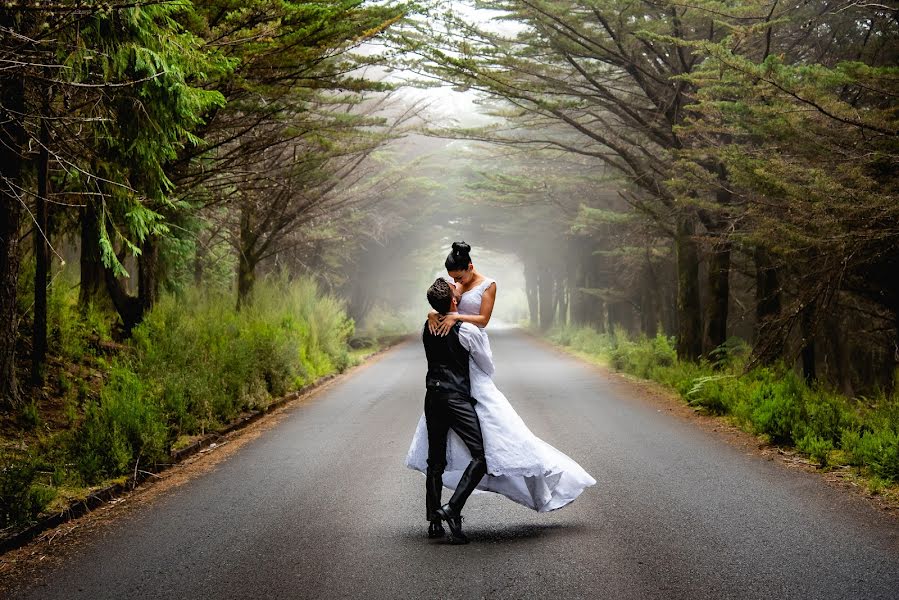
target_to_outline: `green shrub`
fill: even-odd
[[[37,404],[34,400],[22,406],[19,412],[18,419],[20,426],[27,430],[31,430],[35,429],[41,425],[42,421],[39,409]]]
[[[867,465],[874,474],[887,481],[895,482],[899,480],[899,433],[889,427],[872,431],[865,431],[858,439],[853,451],[853,462]]]
[[[855,429],[844,429],[841,434],[839,446],[844,452],[850,465],[856,466],[860,466],[864,465],[864,457],[860,451],[861,433]]]
[[[398,311],[395,307],[378,304],[373,307],[366,315],[360,326],[356,328],[355,337],[364,339],[372,343],[380,338],[404,335],[421,331],[425,317],[420,309],[415,308]]]
[[[721,345],[709,352],[708,359],[712,367],[716,370],[728,370],[736,368],[741,369],[751,351],[750,347],[745,341],[740,338],[732,336]]]
[[[812,433],[808,433],[796,442],[796,446],[798,450],[809,455],[812,459],[816,461],[823,467],[828,466],[830,452],[834,450],[834,446],[830,439],[821,438]]]
[[[827,465],[834,450],[855,466],[866,466],[879,481],[899,481],[899,396],[878,398],[873,409],[865,409],[862,404],[819,387],[811,388],[792,370],[782,365],[756,368],[747,373],[744,368],[750,348],[738,338],[732,338],[711,353],[709,359],[698,362],[682,362],[677,359],[674,339],[659,335],[652,339],[643,338],[632,340],[620,331],[603,335],[588,327],[566,326],[553,329],[547,336],[554,342],[584,352],[605,358],[613,368],[644,378],[656,381],[676,391],[692,406],[709,413],[733,415],[740,424],[756,433],[767,435],[773,443],[795,446],[823,466]]]
[[[770,371],[754,387],[752,395],[749,399],[751,406],[749,413],[750,422],[755,432],[768,435],[773,443],[786,444],[794,444],[798,436],[795,428],[801,423],[803,412],[802,382],[790,371],[784,373],[778,378],[772,376]]]
[[[843,430],[857,425],[858,418],[856,414],[844,398],[823,390],[816,389],[808,392],[805,397],[805,413],[803,426],[806,431],[820,438],[833,442],[840,441]]]
[[[52,346],[62,357],[72,361],[79,361],[86,355],[91,353],[91,343],[95,340],[111,340],[111,327],[117,319],[110,306],[93,303],[83,306],[79,306],[77,274],[70,270],[64,270],[54,277],[48,293],[48,338]]]
[[[56,493],[54,489],[37,481],[38,473],[33,458],[28,456],[4,454],[0,459],[0,529],[13,525],[29,521],[41,513],[55,497]]]
[[[570,347],[578,351],[597,355],[606,356],[608,352],[613,346],[613,342],[611,338],[608,334],[602,334],[593,329],[588,327],[560,326],[552,330],[548,333],[548,337],[556,343]]]
[[[170,440],[164,415],[137,374],[124,365],[118,365],[111,371],[109,380],[102,390],[100,400],[87,405],[85,418],[75,437],[75,452],[78,468],[85,481],[89,483],[131,472],[137,463],[150,465],[163,460],[167,457],[170,446]]]
[[[244,411],[265,406],[271,399],[308,384],[322,376],[346,369],[350,360],[346,342],[353,331],[353,322],[346,315],[343,303],[333,297],[321,294],[314,282],[307,280],[290,280],[283,276],[259,281],[250,302],[237,312],[230,295],[189,292],[180,298],[170,296],[162,299],[133,334],[138,368],[142,377],[151,384],[158,395],[162,409],[177,435],[199,433],[219,427]]]
[[[881,493],[889,482],[886,481],[875,475],[870,478],[867,486],[869,493],[873,495],[877,495]]]
[[[279,277],[261,279],[251,300],[238,312],[231,293],[188,290],[179,296],[165,294],[133,332],[129,350],[116,356],[90,355],[91,369],[105,371],[106,378],[98,394],[86,380],[62,373],[59,380],[64,416],[73,429],[42,437],[31,448],[37,458],[0,456],[0,527],[25,521],[40,513],[54,499],[54,486],[97,483],[167,460],[175,439],[219,428],[244,411],[267,406],[272,399],[350,365],[347,341],[355,328],[340,300],[320,292],[314,281]],[[95,342],[109,339],[113,316],[101,307],[77,308],[77,290],[62,274],[54,279],[49,301],[49,318],[53,350],[69,362],[77,362],[92,352]],[[18,415],[20,422],[32,429],[41,422],[37,406],[30,403]]]
[[[733,378],[729,375],[708,375],[691,379],[692,387],[682,394],[689,404],[712,414],[727,414],[732,403],[728,401],[728,392],[734,388],[724,380]]]

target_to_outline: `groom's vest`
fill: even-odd
[[[458,395],[466,398],[470,398],[469,359],[469,352],[462,345],[459,339],[459,333],[462,323],[457,321],[446,336],[435,335],[431,334],[426,323],[424,327],[422,337],[428,364],[428,370],[426,378],[426,387],[429,392],[435,392],[447,395]]]

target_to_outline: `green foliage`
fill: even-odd
[[[751,407],[749,411],[750,423],[755,432],[768,435],[774,443],[785,444],[794,443],[796,426],[802,420],[801,393],[798,379],[792,371],[781,375],[767,370],[763,377],[755,381],[756,385],[752,386],[749,401]]]
[[[745,346],[733,339],[727,343],[715,364],[682,362],[676,358],[673,340],[664,336],[631,340],[621,333],[601,334],[588,327],[564,327],[552,330],[548,335],[553,342],[605,359],[615,369],[658,382],[676,391],[693,407],[713,414],[730,415],[746,429],[768,437],[773,443],[794,446],[824,467],[829,465],[833,450],[841,450],[851,464],[866,468],[886,482],[899,481],[899,398],[881,398],[873,410],[860,403],[820,387],[809,387],[794,371],[781,367],[757,368],[745,373]]]
[[[165,458],[168,447],[167,427],[161,408],[140,377],[124,364],[116,364],[110,371],[109,380],[102,390],[99,402],[91,402],[87,407],[85,418],[75,437],[75,452],[79,471],[86,481],[90,482],[127,473],[138,467],[139,463],[150,465]]]
[[[41,417],[36,401],[25,404],[20,410],[19,417],[19,423],[24,429],[31,430],[37,428],[41,423]]]
[[[230,290],[186,290],[179,296],[166,294],[134,331],[130,348],[112,359],[98,398],[84,380],[71,381],[72,374],[61,373],[58,387],[65,397],[62,415],[74,430],[73,435],[48,442],[41,452],[41,470],[60,471],[59,481],[69,481],[67,464],[74,463],[78,478],[89,485],[165,461],[176,438],[216,430],[242,412],[265,407],[272,399],[350,366],[347,342],[354,329],[341,300],[320,293],[315,283],[307,279],[290,280],[285,276],[260,280],[250,302],[237,312]],[[77,309],[77,290],[63,273],[54,280],[48,303],[51,346],[67,361],[78,362],[90,357],[90,364],[104,364],[95,354],[96,342],[109,340],[111,312],[93,305]],[[14,463],[5,473],[3,509],[10,522],[21,522],[40,512],[52,498],[53,488],[37,482],[37,466]],[[41,415],[35,402],[23,406],[17,418],[23,429],[32,430],[41,424]]]
[[[821,467],[827,467],[829,463],[829,455],[834,449],[834,445],[831,440],[821,438],[811,433],[809,433],[797,441],[796,445],[797,449],[804,453],[808,454],[811,458],[819,463]]]
[[[220,92],[206,87],[211,77],[226,75],[233,65],[199,37],[186,30],[177,20],[192,6],[181,1],[89,12],[79,23],[78,27],[62,30],[72,38],[61,39],[64,84],[96,86],[109,85],[115,91],[91,103],[94,109],[85,141],[92,151],[91,164],[84,168],[98,179],[73,183],[95,188],[102,193],[99,202],[99,244],[104,264],[118,275],[127,275],[115,248],[124,246],[135,256],[140,254],[139,246],[150,236],[170,233],[163,214],[181,208],[168,195],[175,189],[166,168],[185,147],[203,143],[194,133],[203,124],[207,113],[225,105],[225,98]]]
[[[353,322],[346,317],[342,301],[320,293],[313,282],[282,277],[260,281],[251,302],[238,312],[229,294],[207,294],[191,289],[182,296],[165,296],[133,333],[134,356],[115,358],[98,402],[90,403],[75,442],[79,470],[87,483],[133,471],[137,461],[147,465],[165,458],[178,436],[202,433],[219,428],[244,411],[265,407],[272,399],[312,382],[320,377],[345,369],[350,363],[346,342],[353,331]]]
[[[866,304],[859,312],[862,320],[885,323],[864,327],[892,329],[899,284],[894,274],[899,256],[899,231],[890,224],[899,222],[899,187],[894,172],[899,156],[899,117],[896,100],[899,89],[899,68],[896,61],[897,22],[873,5],[855,7],[859,12],[807,14],[807,6],[772,7],[770,16],[781,24],[771,30],[760,21],[732,22],[728,35],[717,41],[678,42],[699,58],[696,70],[677,79],[694,87],[685,123],[675,131],[690,143],[676,154],[681,159],[671,183],[685,201],[698,196],[712,196],[722,187],[719,178],[726,173],[728,194],[739,208],[739,228],[734,237],[749,246],[765,249],[772,271],[779,273],[796,305],[764,325],[757,343],[760,348],[779,348],[788,343],[793,326],[789,315],[813,305],[819,321],[838,322],[853,302],[835,301],[846,294]],[[799,45],[776,47],[802,28],[840,37],[841,41],[809,61],[802,47],[816,44],[816,33]],[[892,333],[876,341],[867,330],[862,334],[869,342],[892,349]]]
[[[892,428],[881,428],[873,430],[866,431],[860,435],[850,433],[846,441],[851,445],[845,449],[851,454],[853,464],[870,466],[871,471],[884,480],[894,482],[899,480],[899,432]]]
[[[731,404],[732,398],[727,397],[728,386],[720,381],[732,377],[728,375],[707,375],[691,379],[692,385],[686,392],[679,390],[688,401],[690,405],[711,414],[725,414]]]
[[[70,268],[62,267],[64,270],[54,275],[48,294],[48,339],[52,349],[64,359],[77,362],[87,355],[92,353],[91,343],[110,340],[114,315],[109,307],[91,302],[83,306],[79,306],[76,275]]]
[[[30,521],[44,510],[57,495],[53,488],[38,482],[39,474],[33,457],[11,454],[4,452],[0,457],[0,530],[9,526]]]
[[[157,281],[179,296],[164,296],[126,348],[108,342],[117,325],[110,306],[77,304],[71,270],[53,273],[48,310],[50,353],[67,365],[58,382],[63,398],[61,416],[76,432],[42,455],[56,457],[39,467],[57,482],[65,480],[68,464],[89,484],[165,459],[175,438],[217,428],[245,410],[267,406],[271,399],[349,366],[346,343],[354,328],[340,301],[320,293],[311,281],[265,281],[238,313],[229,294],[237,255],[229,244],[235,219],[254,192],[268,200],[256,222],[271,225],[255,233],[292,236],[291,244],[319,235],[315,256],[327,255],[318,245],[340,245],[346,229],[312,220],[325,212],[318,200],[333,189],[338,208],[354,207],[378,193],[373,174],[349,176],[366,155],[397,134],[379,111],[391,85],[361,73],[382,58],[350,52],[401,18],[408,7],[394,1],[371,3],[353,1],[295,2],[279,0],[92,5],[73,11],[51,11],[38,19],[52,36],[30,30],[30,16],[23,21],[22,39],[32,39],[30,61],[16,64],[12,79],[25,81],[27,102],[22,118],[33,144],[11,150],[23,158],[23,176],[11,185],[33,199],[40,125],[50,124],[50,189],[53,196],[53,235],[82,217],[99,229],[85,244],[98,243],[103,264],[119,277],[127,276],[125,265],[140,264],[139,300],[111,294],[127,326],[154,301]],[[11,521],[27,518],[47,500],[40,487],[28,496],[34,469],[7,473],[21,490]],[[33,310],[34,262],[18,278],[17,310],[23,316]],[[284,250],[275,240],[262,236],[253,260],[266,260]],[[37,405],[29,404],[17,416],[29,432],[41,428]],[[186,287],[197,267],[216,293],[205,295]],[[18,20],[28,7],[15,6],[9,16]],[[285,173],[267,168],[277,157]],[[8,54],[21,42],[2,44]]]
[[[590,327],[575,327],[567,326],[553,329],[548,334],[551,340],[562,345],[569,346],[581,352],[604,356],[616,370],[624,371],[644,378],[655,379],[663,376],[663,371],[673,366],[677,361],[674,340],[661,334],[652,339],[642,338],[631,340],[624,332],[616,331],[611,334],[599,333]]]
[[[381,337],[402,335],[411,333],[420,330],[424,322],[422,311],[416,308],[412,308],[401,311],[382,305],[376,305],[365,316],[361,326],[357,328],[354,336],[358,339],[374,341]]]

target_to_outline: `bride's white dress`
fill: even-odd
[[[573,501],[587,487],[597,482],[575,461],[531,432],[490,377],[471,360],[470,365],[471,395],[477,400],[475,407],[481,426],[488,471],[476,489],[500,494],[540,513],[560,508]],[[454,490],[472,457],[461,439],[451,430],[447,439],[447,466],[443,478],[444,486]],[[405,461],[407,466],[425,474],[427,467],[428,443],[425,416],[421,416]],[[459,312],[463,314],[479,314],[482,294],[494,281],[487,279],[479,285],[463,294],[459,304]]]

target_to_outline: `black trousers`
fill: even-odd
[[[441,506],[442,476],[446,466],[447,435],[450,429],[456,432],[466,445],[472,457],[471,461],[461,479],[449,503],[454,512],[459,513],[467,500],[487,470],[485,461],[482,434],[473,399],[452,394],[444,394],[428,391],[425,400],[425,413],[428,435],[428,463],[426,482],[426,511],[428,520],[436,520],[435,511]]]

